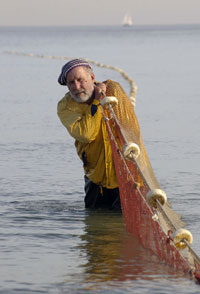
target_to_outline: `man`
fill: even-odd
[[[125,95],[119,84],[109,80],[103,83],[96,83],[94,74],[89,63],[84,60],[78,59],[74,59],[65,64],[58,79],[60,84],[68,87],[69,91],[58,104],[58,115],[62,123],[67,129],[70,134],[75,140],[75,145],[79,156],[83,163],[83,167],[85,172],[85,208],[94,208],[105,207],[111,209],[120,209],[120,199],[118,185],[112,155],[111,146],[100,106],[100,100],[105,96],[101,94],[104,93],[114,96],[116,91],[121,92]]]

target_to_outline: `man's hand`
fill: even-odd
[[[95,94],[95,99],[100,100],[101,100],[105,97],[106,93],[105,95],[106,91],[106,85],[103,83],[97,83],[94,88]]]

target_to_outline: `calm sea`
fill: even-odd
[[[195,26],[143,27],[60,27],[38,28],[0,28],[0,83],[1,87],[0,110],[0,217],[0,294],[56,293],[100,293],[104,294],[153,293],[165,294],[178,293],[200,293],[200,287],[186,275],[181,272],[176,272],[143,249],[126,231],[121,214],[100,211],[92,212],[84,210],[83,175],[82,165],[75,152],[73,139],[69,136],[57,118],[56,109],[57,103],[64,95],[67,89],[57,84],[57,78],[65,61],[49,58],[41,58],[5,53],[8,51],[56,56],[79,57],[87,58],[122,68],[134,79],[138,87],[136,110],[145,143],[153,168],[162,188],[167,194],[174,208],[182,215],[194,237],[193,249],[200,255],[200,199],[199,195],[200,177],[200,138],[199,134],[200,116],[200,25]],[[129,86],[118,73],[105,69],[94,67],[97,80],[113,79],[121,83],[125,90],[129,93]]]

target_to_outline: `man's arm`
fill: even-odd
[[[66,98],[63,98],[58,104],[58,115],[60,119],[63,124],[67,129],[72,137],[73,137],[77,140],[84,143],[89,143],[95,140],[100,128],[102,119],[102,114],[100,109],[98,105],[99,105],[99,100],[95,99],[94,99],[92,104],[88,106],[86,112],[82,114],[76,111],[74,111],[70,108],[68,107],[68,103]]]

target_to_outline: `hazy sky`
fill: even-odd
[[[200,23],[200,0],[0,0],[0,26],[5,25],[119,25],[122,23],[124,14],[127,12],[131,15],[135,24],[191,24]]]

